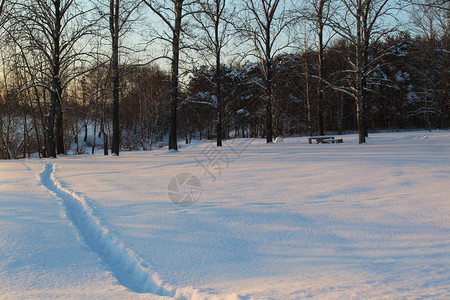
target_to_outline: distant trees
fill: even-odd
[[[146,0],[139,2],[128,0],[100,0],[91,2],[78,0],[0,0],[0,158],[12,159],[34,154],[54,157],[69,150],[84,154],[87,146],[94,152],[101,137],[106,155],[109,147],[117,156],[122,148],[145,150],[164,145],[168,136],[169,149],[178,149],[177,138],[183,133],[188,143],[193,137],[215,139],[217,146],[221,146],[224,139],[239,137],[264,137],[269,143],[274,136],[312,134],[314,126],[318,134],[358,130],[360,143],[364,142],[369,129],[418,128],[448,128],[450,120],[449,85],[450,51],[447,1],[429,1],[407,0],[413,11],[410,26],[400,31],[395,17],[397,0],[309,0],[307,10],[301,10],[302,24],[298,24],[299,14],[293,14],[292,2],[280,0],[243,0],[235,7],[236,2],[221,0]],[[162,22],[154,22],[140,32],[146,36],[144,48],[128,44],[143,41],[129,29],[141,12],[150,14]],[[314,41],[295,31],[306,25],[314,35]],[[158,63],[160,58],[169,60],[168,71]],[[146,57],[133,49],[147,49]],[[294,40],[302,40],[304,44],[294,44]],[[138,60],[145,63],[132,64]]]
[[[241,136],[254,137],[264,135],[264,117],[261,116],[259,110],[262,105],[260,88],[255,81],[255,76],[258,76],[259,68],[252,65],[244,67],[240,66],[234,68],[222,66],[220,72],[222,75],[221,83],[222,89],[227,92],[223,94],[222,102],[223,106],[223,124],[222,131],[224,138]],[[189,128],[195,128],[201,137],[203,131],[206,131],[206,137],[209,138],[214,126],[211,126],[211,120],[214,120],[216,111],[212,96],[217,92],[215,86],[210,84],[214,79],[217,73],[214,67],[208,66],[204,66],[195,70],[192,78],[188,86],[186,104],[183,112],[190,115],[190,121]],[[188,134],[193,134],[191,129]]]
[[[245,15],[241,20],[242,22],[239,30],[243,38],[247,39],[253,44],[250,53],[258,60],[263,80],[263,85],[265,92],[266,116],[266,142],[269,143],[273,140],[273,94],[274,65],[274,58],[290,44],[288,36],[284,35],[293,21],[293,15],[288,11],[285,0],[265,0],[261,1],[253,0],[243,0],[244,10]]]
[[[92,32],[92,21],[86,16],[90,13],[73,0],[37,0],[30,3],[26,1],[20,1],[16,4],[14,13],[15,18],[12,22],[10,33],[12,39],[21,50],[22,59],[27,69],[29,81],[25,88],[45,88],[50,95],[50,105],[46,123],[46,147],[45,156],[56,157],[56,155],[65,153],[64,134],[64,92],[71,81],[84,72],[81,68],[86,67],[88,53],[83,39]]]
[[[372,47],[378,62],[369,72],[365,98],[366,115],[368,126],[373,129],[412,128],[428,128],[428,121],[432,128],[448,128],[449,111],[448,88],[443,84],[447,79],[440,68],[425,67],[422,61],[430,51],[424,47],[425,39],[412,38],[399,33]],[[277,109],[274,115],[274,133],[279,134],[308,134],[307,103],[306,98],[308,82],[312,91],[317,89],[316,70],[311,69],[309,78],[304,76],[305,64],[311,65],[317,62],[317,52],[308,51],[277,56],[275,60],[276,70],[273,93]],[[325,85],[325,102],[324,127],[325,131],[345,132],[357,128],[357,111],[354,94],[345,92],[354,86],[354,73],[348,71],[352,65],[347,58],[355,52],[354,45],[342,39],[331,44],[324,52],[324,72],[329,85]],[[265,125],[265,114],[261,112],[265,102],[254,99],[265,93],[260,84],[262,80],[258,64],[242,66],[234,71],[223,69],[224,79],[223,89],[226,90],[224,128],[229,128],[239,136],[266,136],[257,126]],[[189,98],[192,105],[208,100],[214,92],[203,77],[213,78],[215,70],[208,68],[201,71],[203,75],[194,76],[189,85]],[[209,121],[212,117],[211,111],[198,105],[195,109],[199,125],[198,130],[208,131]],[[425,78],[421,70],[425,70],[426,74],[441,74],[432,78],[436,85],[424,91],[423,86]],[[448,64],[448,56],[439,50],[440,55],[435,56],[440,65]],[[229,74],[236,74],[237,81],[229,84]],[[431,102],[432,95],[440,95]]]
[[[214,78],[211,82],[215,85],[214,104],[216,107],[216,143],[218,147],[222,147],[222,137],[223,133],[222,124],[223,115],[222,94],[222,51],[231,39],[230,29],[231,25],[230,20],[232,16],[231,12],[228,8],[226,0],[203,0],[199,2],[199,6],[201,13],[194,15],[195,20],[197,23],[202,35],[202,39],[199,39],[200,47],[206,50],[206,54],[202,57],[213,56],[214,58],[215,74]]]
[[[414,57],[414,70],[416,74],[414,78],[416,81],[414,94],[416,102],[420,101],[421,103],[415,112],[417,114],[424,114],[427,121],[426,127],[431,130],[433,126],[433,119],[438,120],[439,128],[444,128],[445,120],[445,111],[448,104],[450,81],[448,77],[448,71],[450,67],[450,56],[448,51],[450,46],[449,28],[450,2],[436,1],[424,2],[418,1],[420,5],[416,5],[413,10],[413,19],[414,31],[423,38],[416,53],[423,52],[423,54]]]
[[[126,149],[141,150],[149,150],[163,143],[169,123],[170,102],[166,100],[170,95],[170,73],[162,70],[156,66],[147,66],[143,67],[133,66],[120,66],[123,70],[124,74],[121,78],[121,102],[120,113],[121,117],[120,130],[123,134],[122,143],[122,147]]]

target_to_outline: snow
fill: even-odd
[[[276,143],[280,143],[284,142],[284,138],[281,136],[280,136],[276,138],[274,142]]]
[[[345,140],[343,144],[308,144],[306,137],[284,138],[284,142],[267,144],[261,139],[238,139],[224,142],[224,146],[218,151],[213,142],[194,142],[178,151],[124,152],[119,158],[97,155],[66,156],[51,160],[0,161],[0,299],[34,299],[38,298],[95,299],[284,299],[426,298],[443,299],[450,297],[450,204],[450,131],[418,132],[372,134],[365,145],[357,145],[357,135],[334,136]],[[179,189],[196,199],[192,205],[176,205],[169,199],[168,184],[181,174],[190,174],[201,181],[191,188],[185,186]]]
[[[249,116],[250,114],[248,111],[242,108],[242,109],[237,110],[236,113],[236,114],[244,116]]]
[[[414,92],[409,92],[406,97],[406,98],[410,104],[415,102],[421,99],[421,97]]]
[[[398,83],[402,83],[406,81],[409,81],[410,79],[410,75],[406,72],[402,72],[401,70],[397,72],[394,77],[395,77],[395,79]]]
[[[244,73],[237,71],[234,67],[233,69],[225,74],[227,76],[233,79],[242,79],[245,75]]]

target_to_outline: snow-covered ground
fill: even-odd
[[[73,299],[299,299],[423,298],[450,299],[450,131],[418,132],[372,134],[366,145],[357,145],[357,135],[342,136],[344,144],[307,144],[307,138],[285,138],[283,142],[267,144],[262,140],[231,140],[218,152],[211,142],[199,142],[182,147],[180,151],[123,152],[120,157],[88,156],[70,156],[46,160],[0,161],[0,299],[66,298]]]

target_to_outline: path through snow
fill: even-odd
[[[177,289],[165,283],[161,280],[156,272],[152,271],[150,266],[131,250],[125,247],[110,230],[105,227],[94,214],[85,197],[64,187],[64,183],[58,180],[55,175],[56,164],[50,162],[44,163],[44,168],[40,175],[41,183],[51,192],[58,196],[62,200],[67,215],[76,227],[90,248],[97,253],[100,258],[108,267],[120,283],[134,292],[139,293],[151,293],[160,296],[165,296],[177,299],[193,299],[216,298],[217,296],[208,294],[189,287]],[[238,297],[233,295],[229,299],[235,299]]]

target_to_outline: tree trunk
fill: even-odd
[[[322,93],[319,92],[319,102],[317,107],[318,123],[318,135],[323,136],[324,134],[324,125],[323,114],[322,105],[321,103],[323,98]]]
[[[216,139],[217,147],[222,147],[222,102],[221,75],[221,67],[220,52],[218,49],[217,53],[216,62],[216,88],[217,110],[216,131]]]
[[[217,109],[216,132],[216,139],[217,147],[222,147],[222,134],[223,136],[222,129],[222,89],[221,85],[222,83],[221,60],[221,48],[219,32],[219,28],[221,9],[219,3],[216,3],[215,22],[215,36],[216,58],[216,89]]]
[[[60,95],[61,91],[60,82],[58,82],[59,87],[58,98],[56,108],[56,120],[55,124],[56,130],[56,140],[57,154],[65,154],[64,133],[63,112]]]
[[[308,135],[311,136],[313,135],[312,128],[311,106],[310,91],[309,80],[309,76],[305,76],[305,94],[306,98],[307,114],[307,127]],[[305,74],[308,74],[309,71],[307,59],[305,57]]]
[[[356,104],[357,108],[357,120],[359,140],[359,144],[365,143],[364,125],[363,118],[364,114],[363,105],[363,71],[363,50],[362,31],[361,33],[362,25],[362,0],[358,0],[357,15],[357,29],[356,50],[357,86]]]
[[[321,0],[319,4],[318,17],[318,22],[317,27],[318,31],[318,77],[323,80],[323,74],[324,66],[323,62],[324,56],[323,33],[324,25],[323,17],[323,13],[325,1]],[[318,93],[318,104],[317,109],[318,119],[318,135],[323,136],[324,134],[324,126],[323,113],[324,97],[323,84],[321,80],[319,80]]]
[[[179,58],[181,26],[182,16],[183,0],[175,0],[175,24],[173,32],[172,51],[172,70],[171,81],[172,85],[171,96],[170,116],[169,139],[169,150],[178,150],[177,139],[177,112],[178,104],[179,82]]]
[[[266,63],[266,91],[267,95],[266,114],[266,142],[269,143],[273,142],[273,125],[272,102],[272,55],[271,42],[272,44],[271,36],[270,27],[270,22],[269,22],[266,29],[266,60],[265,65]]]
[[[65,151],[64,146],[63,123],[63,115],[61,101],[61,97],[62,91],[60,77],[60,54],[61,56],[60,47],[61,25],[62,18],[61,7],[61,0],[56,0],[53,2],[55,10],[55,19],[53,35],[53,41],[54,47],[52,55],[53,62],[52,63],[52,72],[51,95],[51,105],[48,117],[48,129],[47,127],[48,138],[47,142],[48,146],[48,156],[56,158],[58,154],[64,154]]]
[[[55,98],[57,97],[55,92],[51,92],[51,101],[49,114],[47,116],[47,153],[48,157],[51,157],[56,158],[56,147],[54,130],[55,128],[55,108],[56,102]]]
[[[113,85],[113,134],[111,151],[113,154],[118,156],[120,151],[120,129],[119,106],[119,100],[120,96],[119,91],[120,87],[119,68],[119,0],[111,0],[110,5],[110,27],[112,38],[112,57],[111,66],[113,73],[113,79],[112,77]]]
[[[60,59],[61,55],[60,46],[60,42],[62,15],[60,9],[60,0],[55,1],[56,9],[55,18],[56,16],[55,24],[54,45],[55,45],[54,54],[54,70],[53,74],[54,78],[52,87],[54,91],[56,91],[55,99],[56,101],[55,111],[56,117],[55,124],[56,142],[57,154],[64,154],[65,152],[64,140],[63,113],[61,98],[62,98],[62,91],[60,71],[60,67],[61,63]]]
[[[94,120],[93,137],[93,141],[91,153],[94,154],[95,154],[96,143],[97,133],[97,119]]]
[[[268,96],[268,101],[266,107],[266,141],[267,143],[271,143],[273,141],[273,137],[272,116],[272,109],[271,92]]]
[[[185,131],[184,129],[185,133],[185,143],[186,145],[189,144],[189,133],[188,129],[189,130],[188,128],[189,124],[188,126],[189,121],[187,116],[186,115],[185,122]]]

